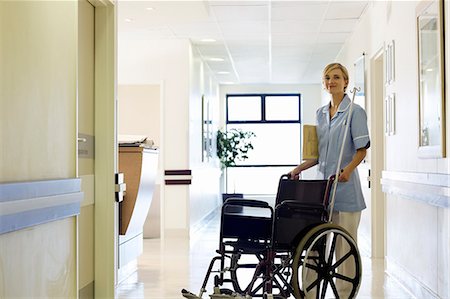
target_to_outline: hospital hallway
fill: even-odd
[[[140,298],[163,299],[181,299],[181,289],[185,288],[193,293],[198,294],[211,258],[215,255],[215,251],[218,247],[219,238],[220,218],[218,214],[205,227],[195,233],[191,241],[185,238],[167,238],[163,241],[159,239],[144,239],[144,252],[138,260],[138,270],[117,286],[116,293],[116,298],[123,299]],[[403,299],[416,298],[405,290],[397,281],[384,272],[384,261],[380,259],[371,259],[363,248],[365,244],[360,244],[360,248],[363,268],[362,283],[357,298],[362,299],[379,299],[383,298],[390,299]],[[207,287],[207,293],[202,296],[207,299],[212,292],[212,279],[211,277]]]

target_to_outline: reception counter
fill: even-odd
[[[152,200],[157,172],[158,162],[158,150],[145,148],[136,146],[131,147],[127,146],[119,146],[119,172],[124,173],[124,181],[126,185],[126,192],[123,200],[119,205],[119,270],[138,257],[142,253],[143,245],[143,228]]]

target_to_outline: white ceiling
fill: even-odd
[[[267,1],[246,1],[242,0],[222,1],[211,0],[195,1],[140,1],[120,0],[118,4],[118,26],[119,42],[123,39],[157,40],[164,39],[189,39],[220,83],[251,84],[271,83],[282,84],[319,83],[323,67],[328,63],[333,61],[359,21],[369,1]],[[210,58],[220,58],[224,61],[211,61]],[[214,39],[214,42],[206,42],[202,39]]]

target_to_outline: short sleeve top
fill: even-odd
[[[345,131],[347,118],[351,102],[349,96],[345,95],[339,106],[337,111],[331,120],[329,111],[330,103],[318,109],[316,113],[317,127],[317,132],[319,144],[319,149],[318,170],[320,178],[327,179],[332,175],[336,173],[337,165]],[[342,158],[341,169],[351,162],[357,150],[361,148],[368,148],[370,144],[367,122],[367,117],[363,108],[357,104],[353,104],[352,113]],[[356,168],[352,173],[348,182],[339,182],[337,187],[334,210],[336,211],[351,212],[361,211],[366,207],[362,193],[360,179]]]

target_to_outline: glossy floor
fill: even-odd
[[[215,254],[218,244],[219,220],[215,218],[190,241],[184,238],[169,238],[162,241],[158,239],[144,239],[144,254],[138,259],[138,270],[120,284],[117,289],[117,298],[127,299],[126,298],[181,299],[181,289],[186,288],[194,293],[198,294],[211,258]],[[393,279],[384,272],[384,261],[380,259],[371,259],[362,251],[363,269],[363,278],[359,293],[357,298],[374,298],[403,299],[416,298],[407,292]],[[208,293],[202,297],[208,299],[212,289],[209,284]]]

